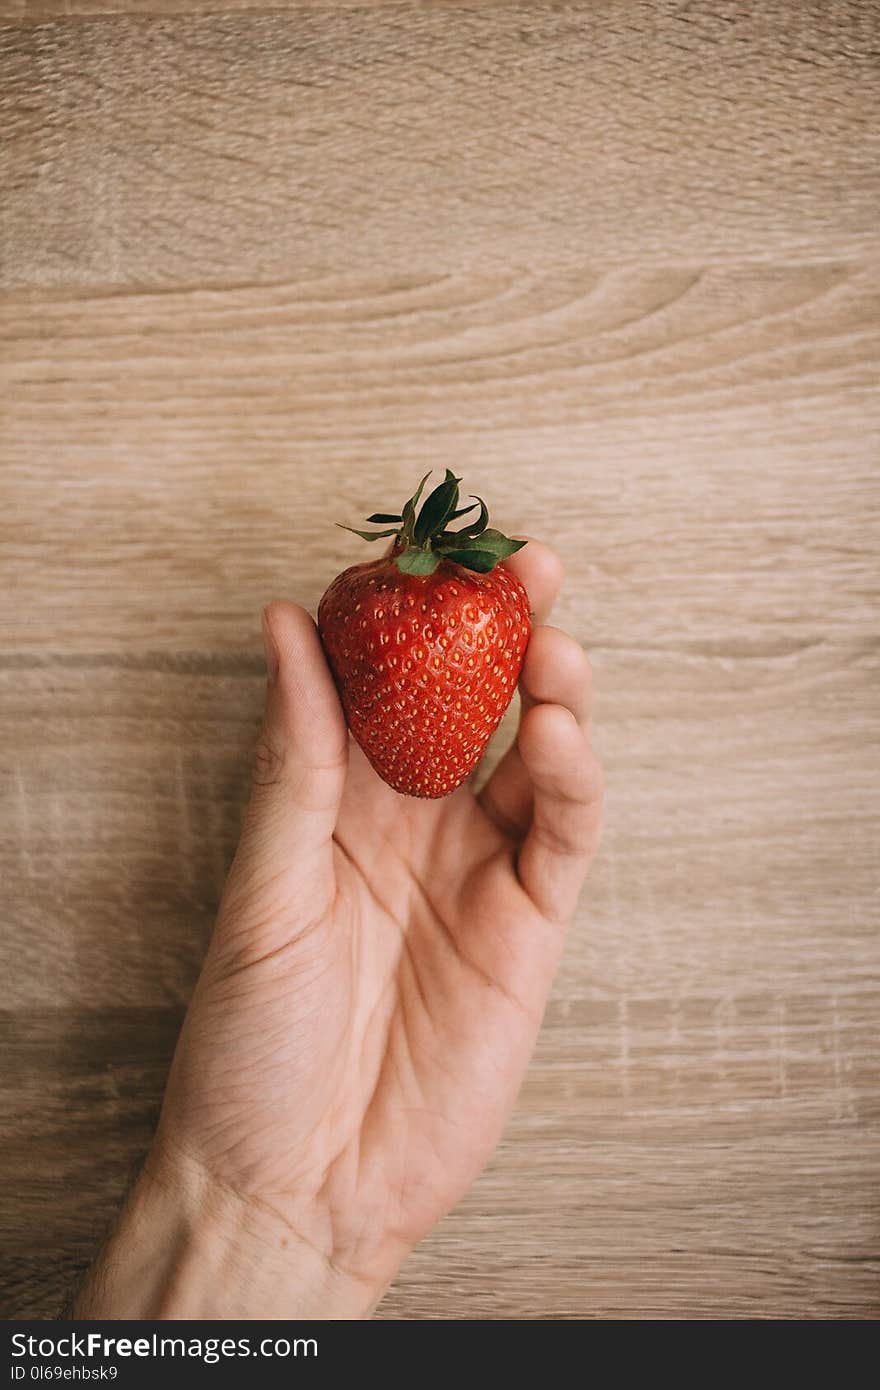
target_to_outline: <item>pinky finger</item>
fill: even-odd
[[[565,920],[572,911],[600,837],[602,800],[602,768],[574,714],[561,705],[538,704],[524,715],[519,736],[519,747],[534,793],[532,823],[518,853],[517,866],[520,882],[539,910],[550,919]]]

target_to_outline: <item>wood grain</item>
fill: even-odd
[[[234,846],[262,693],[257,613],[276,594],[314,605],[329,577],[360,552],[331,522],[398,499],[425,468],[452,466],[493,502],[499,525],[554,537],[569,571],[557,618],[591,649],[598,685],[597,735],[608,768],[608,827],[518,1108],[497,1158],[463,1204],[410,1259],[380,1311],[383,1317],[871,1317],[880,1310],[877,867],[880,626],[877,175],[872,149],[879,5],[673,7],[468,5],[451,25],[441,6],[291,7],[291,13],[190,15],[37,19],[52,6],[32,6],[2,32],[0,265],[3,426],[0,442],[0,969],[7,984],[1,1016],[0,1308],[8,1316],[51,1316],[95,1246],[151,1132],[169,1059]]]
[[[628,259],[666,264],[671,258],[855,256],[871,245],[876,225],[878,173],[877,5],[861,1],[762,5],[759,22],[747,3],[705,7],[640,0],[614,0],[606,5],[493,5],[457,10],[418,5],[159,18],[99,17],[7,28],[0,40],[0,85],[6,94],[4,186],[11,192],[0,209],[0,251],[7,285],[116,287],[268,282],[379,268],[386,275]]]

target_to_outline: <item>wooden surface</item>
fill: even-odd
[[[313,605],[329,578],[361,551],[329,523],[396,500],[426,467],[451,465],[494,503],[498,524],[556,538],[570,574],[557,617],[591,649],[600,694],[596,728],[608,769],[608,827],[516,1114],[496,1159],[468,1198],[408,1262],[382,1308],[384,1317],[867,1317],[880,1311],[877,862],[878,780],[878,306],[878,3],[544,4],[214,6],[5,0],[0,38],[0,255],[4,414],[0,458],[0,862],[3,908],[0,1205],[0,1312],[50,1316],[93,1249],[149,1137],[171,1051],[234,844],[262,691],[258,608],[279,594]]]

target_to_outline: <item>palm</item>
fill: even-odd
[[[360,966],[353,978],[356,996],[350,1045],[363,1060],[356,1103],[346,1118],[350,1129],[355,1128],[365,1171],[378,1171],[402,1226],[413,1236],[451,1205],[479,1171],[498,1138],[532,1046],[561,941],[561,930],[542,920],[519,885],[514,869],[514,844],[495,827],[467,787],[439,804],[404,803],[383,785],[357,753],[337,833],[336,870],[339,902],[351,923]],[[389,1147],[395,1161],[372,1166],[370,1149]],[[349,963],[339,951],[335,968],[345,971]]]
[[[326,1244],[329,1232],[313,1228],[315,1210],[327,1211],[336,1257],[354,1270],[385,1259],[371,1232],[403,1248],[417,1240],[469,1185],[491,1152],[515,1096],[537,1029],[562,941],[561,912],[547,911],[547,877],[536,900],[524,884],[517,853],[534,815],[515,748],[494,778],[484,805],[467,785],[439,803],[401,798],[380,781],[357,747],[352,747],[327,837],[316,828],[324,813],[320,796],[308,802],[316,826],[312,839],[297,822],[299,853],[290,863],[290,845],[276,825],[268,851],[246,830],[209,956],[185,1027],[166,1106],[169,1130],[227,1187],[269,1205],[312,1243]]]

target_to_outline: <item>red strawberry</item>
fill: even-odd
[[[400,514],[374,513],[368,521],[393,523],[388,530],[355,532],[367,540],[394,535],[391,551],[384,559],[347,568],[330,584],[319,605],[317,625],[336,681],[351,731],[381,778],[398,791],[415,797],[439,798],[454,790],[477,765],[516,688],[530,632],[529,601],[520,580],[499,562],[524,545],[487,528],[488,510],[479,497],[468,507],[458,510],[458,479],[447,469],[445,480],[415,513],[428,474]],[[479,518],[455,531],[445,529],[451,521],[478,508]]]

